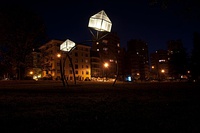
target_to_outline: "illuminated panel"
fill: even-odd
[[[60,45],[60,50],[63,51],[67,51],[67,52],[71,50],[75,45],[76,44],[72,41],[68,39]]]
[[[88,27],[92,28],[98,31],[105,31],[110,32],[111,30],[112,24],[110,20],[104,11],[103,9],[102,11],[101,11],[98,13],[90,17]]]

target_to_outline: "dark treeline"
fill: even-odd
[[[19,78],[19,79],[24,77],[25,70],[28,66],[26,59],[30,54],[33,48],[35,48],[42,44],[42,42],[44,42],[46,35],[46,31],[44,23],[41,17],[37,14],[30,10],[23,7],[16,7],[12,6],[10,7],[0,8],[0,63],[0,75],[7,74],[11,75],[13,77],[15,76]],[[17,75],[12,75],[15,73],[12,71],[17,71]]]

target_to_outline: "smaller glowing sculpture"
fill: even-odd
[[[67,51],[68,52],[72,50],[72,48],[76,47],[75,46],[75,43],[72,41],[68,39],[60,45],[60,50],[63,51]]]

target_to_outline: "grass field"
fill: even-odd
[[[52,132],[59,133],[57,132],[68,133],[74,132],[89,133],[116,133],[121,132],[125,133],[132,132],[173,132],[180,133],[187,132],[189,133],[200,132],[200,90],[200,84],[196,83],[183,83],[185,82],[172,83],[117,83],[113,88],[112,83],[82,82],[78,82],[77,85],[70,84],[68,88],[62,87],[62,83],[57,81],[41,81],[37,82],[33,81],[0,81],[0,133],[10,132],[29,133],[44,132],[42,133]]]

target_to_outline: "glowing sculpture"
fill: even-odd
[[[103,9],[102,11],[101,11],[94,15],[90,17],[88,27],[92,28],[98,31],[105,31],[110,32],[111,30],[112,24],[110,20],[104,11]]]
[[[68,39],[60,45],[60,49],[61,51],[65,51],[69,52],[71,49],[72,51],[72,49],[75,45],[76,44],[72,41]]]

